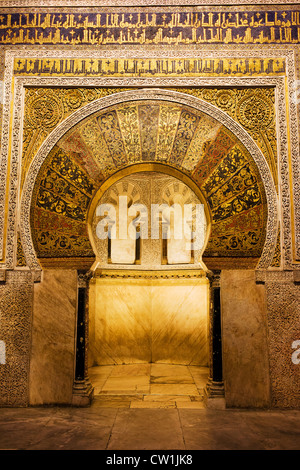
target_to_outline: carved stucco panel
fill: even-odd
[[[28,403],[28,381],[31,340],[32,312],[33,304],[33,287],[32,274],[28,271],[21,271],[11,271],[6,274],[6,282],[0,285],[0,339],[5,342],[6,356],[5,364],[0,364],[0,406],[26,406]]]
[[[277,407],[291,408],[299,406],[300,393],[299,389],[300,377],[300,369],[298,364],[294,364],[292,360],[292,343],[300,338],[300,309],[299,304],[300,286],[290,281],[289,276],[277,276],[276,280],[273,275],[266,285],[269,339],[269,352],[272,406]]]

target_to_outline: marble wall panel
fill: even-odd
[[[207,365],[207,324],[208,290],[207,281],[203,279],[127,279],[97,278],[90,286],[89,364],[93,365],[102,365],[144,362],[158,362],[169,363]]]
[[[206,366],[208,363],[208,296],[209,290],[207,280],[201,278],[197,279],[182,279],[172,280],[164,279],[152,281],[152,362],[158,362],[178,364],[185,364]]]
[[[64,404],[71,403],[72,397],[72,389],[74,377],[75,341],[76,315],[77,291],[77,270],[52,270],[43,270],[42,282],[34,285],[34,300],[32,334],[32,345],[30,367],[30,405],[55,404]]]
[[[265,292],[264,286],[255,283],[255,272],[249,270],[229,271],[223,270],[221,278],[222,339],[223,357],[223,374],[225,385],[226,404],[230,407],[267,407],[270,403],[269,361],[267,335],[267,322]]]
[[[149,293],[151,286],[147,280],[138,280],[126,279],[122,280],[112,279],[96,279],[95,283],[90,285],[91,298],[94,305],[90,305],[89,346],[89,352],[91,365],[101,365],[146,362],[150,362],[151,358],[151,297]]]

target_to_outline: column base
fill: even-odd
[[[90,406],[94,396],[94,389],[91,383],[87,380],[83,380],[81,381],[75,381],[73,386],[72,405],[72,406],[83,407]]]
[[[214,409],[226,409],[225,394],[224,383],[222,382],[216,382],[209,378],[208,382],[205,388],[204,389],[204,401],[207,408]]]

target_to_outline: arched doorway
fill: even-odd
[[[136,164],[114,175],[111,186],[105,191],[100,189],[91,201],[88,219],[90,239],[97,258],[92,268],[92,277],[89,281],[89,377],[94,387],[96,400],[104,405],[108,403],[134,407],[187,405],[196,399],[199,406],[208,377],[209,347],[208,339],[209,285],[207,269],[202,261],[202,255],[209,237],[210,223],[210,214],[202,193],[195,187],[200,199],[182,179],[187,179],[177,170],[161,164],[152,164],[147,172],[147,164]]]
[[[88,235],[88,212],[93,199],[99,188],[109,188],[109,179],[122,170],[129,172],[134,165],[154,164],[180,171],[180,181],[189,180],[203,194],[211,215],[211,232],[203,258],[205,265],[211,270],[245,262],[254,267],[261,262],[266,266],[272,258],[276,228],[275,214],[276,210],[275,194],[269,171],[265,167],[263,158],[247,134],[219,110],[199,100],[188,98],[181,94],[164,91],[139,90],[134,92],[123,92],[114,98],[98,100],[73,115],[70,121],[66,120],[38,152],[24,186],[22,206],[24,224],[21,235],[27,262],[33,268],[55,266],[59,269],[67,265],[76,266],[77,270],[89,271],[95,260],[95,253]],[[83,314],[83,322],[78,320],[78,349],[87,349],[86,342],[80,342],[84,331],[79,332],[79,326],[86,327],[86,318]],[[79,284],[78,305],[84,305],[84,287]],[[80,375],[84,381],[82,370],[87,368],[87,359],[80,358]]]

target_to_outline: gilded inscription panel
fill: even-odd
[[[32,12],[28,11],[11,13],[4,12],[0,18],[0,43],[5,44],[74,45],[159,45],[230,44],[289,44],[298,43],[300,39],[300,11],[295,7],[284,10],[274,11],[270,8],[266,11],[259,7],[245,11],[234,9],[214,7],[200,11],[194,7],[183,10],[177,7],[161,8],[135,8],[130,10],[122,8],[94,10],[87,12],[82,11],[69,13],[64,10],[46,12],[42,10]]]

